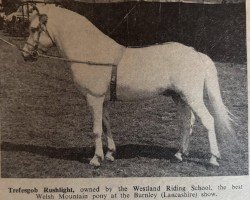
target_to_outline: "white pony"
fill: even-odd
[[[93,65],[81,63],[71,62],[71,68],[75,82],[79,85],[81,90],[85,95],[93,116],[93,131],[95,138],[95,156],[91,159],[90,164],[95,166],[99,166],[104,158],[102,140],[103,124],[107,133],[108,147],[108,151],[105,157],[109,160],[113,161],[116,148],[111,134],[108,114],[104,106],[105,97],[107,93],[111,77],[112,67],[100,65],[104,63],[118,66],[117,79],[117,95],[120,100],[124,99],[131,100],[150,98],[163,94],[169,89],[176,92],[173,98],[177,105],[179,114],[182,120],[181,127],[183,130],[182,146],[175,156],[175,157],[182,161],[182,154],[187,153],[189,141],[195,119],[195,116],[199,118],[206,129],[207,128],[211,154],[210,164],[218,166],[217,158],[220,158],[215,131],[215,122],[226,132],[232,133],[231,120],[228,110],[223,103],[221,97],[216,69],[214,64],[209,57],[196,51],[192,48],[173,42],[142,48],[127,48],[117,43],[99,30],[84,17],[71,11],[52,5],[39,6],[36,13],[35,11],[30,26],[30,35],[23,49],[23,55],[25,59],[31,58],[35,51],[39,48],[45,51],[50,47],[55,44],[63,56],[68,59],[73,59],[94,62],[97,64]],[[204,85],[206,89],[215,114],[214,118],[209,112],[204,104],[203,93]]]

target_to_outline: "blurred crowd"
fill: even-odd
[[[10,13],[6,12],[3,6],[0,6],[0,30],[3,30],[4,33],[9,35],[12,36],[26,36],[28,33],[29,20],[28,18],[30,10],[29,10],[27,6],[23,5],[20,5],[16,10],[16,11]]]

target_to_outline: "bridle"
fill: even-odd
[[[38,31],[38,36],[35,41],[35,45],[26,42],[26,45],[33,47],[34,48],[30,51],[25,51],[22,49],[18,49],[23,52],[29,54],[29,57],[27,58],[23,58],[26,60],[36,61],[38,57],[41,57],[50,59],[59,60],[71,63],[75,63],[86,64],[92,66],[100,66],[116,68],[117,66],[116,64],[110,63],[105,63],[85,60],[81,60],[65,58],[57,56],[51,55],[46,55],[42,49],[39,49],[39,42],[40,36],[42,32],[46,33],[47,35],[50,39],[54,47],[56,44],[53,38],[48,31],[46,25],[47,25],[48,17],[46,14],[41,14],[36,6],[33,6],[33,10],[36,10],[39,18],[39,24],[37,27],[33,28],[34,31]],[[40,55],[39,50],[41,50],[43,53],[41,54]],[[11,45],[14,46],[16,45]]]
[[[39,49],[39,42],[42,31],[43,32],[49,37],[54,47],[56,44],[48,31],[46,25],[47,25],[48,17],[46,14],[40,14],[39,10],[35,7],[34,9],[38,12],[39,22],[39,23],[38,27],[34,28],[31,28],[32,31],[37,31],[38,35],[38,36],[34,42],[36,43],[34,44],[30,44],[27,40],[25,44],[32,47],[33,49],[32,48],[31,52],[25,52],[28,53],[33,59],[37,59],[37,58],[39,55],[38,51],[41,50],[43,52],[45,52],[41,49]]]

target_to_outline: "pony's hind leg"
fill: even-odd
[[[116,147],[113,139],[110,125],[110,121],[109,114],[108,110],[104,107],[103,114],[103,124],[104,134],[105,132],[107,136],[108,150],[105,156],[106,159],[110,161],[114,161],[114,155],[116,151]]]
[[[187,101],[192,110],[201,121],[201,122],[207,130],[208,132],[208,137],[210,146],[210,150],[212,155],[210,159],[210,164],[214,165],[215,166],[219,166],[219,163],[217,162],[217,158],[220,158],[220,153],[218,147],[216,136],[215,132],[214,119],[211,114],[210,114],[203,101],[203,99],[199,98],[195,98],[195,96],[194,94],[194,98],[190,99],[187,98]]]
[[[181,146],[177,153],[176,152],[175,157],[180,161],[182,161],[182,155],[188,155],[188,151],[190,140],[190,136],[192,135],[194,122],[195,122],[195,117],[189,106],[181,99],[180,95],[176,94],[174,95],[172,95],[172,97],[177,106],[177,116],[179,120],[178,121],[182,137]]]
[[[95,143],[95,154],[93,158],[91,159],[90,164],[94,166],[100,166],[102,160],[104,160],[103,146],[102,143],[102,131],[103,133],[102,124],[103,108],[104,96],[102,97],[96,97],[89,94],[87,96],[87,101],[92,113],[93,121],[93,131]]]

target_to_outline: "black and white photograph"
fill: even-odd
[[[53,0],[0,0],[0,72],[1,178],[30,178],[34,179],[59,178],[181,177],[249,176],[248,123],[248,101],[246,23],[246,0]]]

